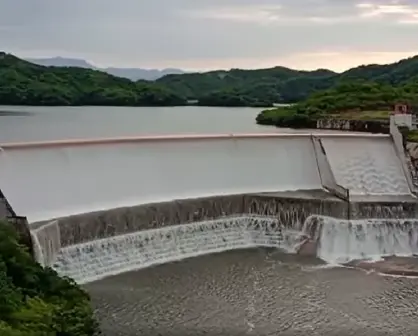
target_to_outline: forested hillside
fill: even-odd
[[[59,277],[57,273],[49,268],[44,268],[35,262],[24,246],[20,245],[17,233],[9,223],[0,221],[0,336],[45,336],[49,335],[74,336],[93,336],[99,334],[98,324],[94,317],[88,294],[72,280]]]
[[[389,114],[395,104],[406,104],[414,106],[418,105],[418,81],[414,80],[408,81],[396,86],[377,82],[370,82],[362,80],[354,81],[343,81],[330,89],[312,94],[308,99],[288,107],[280,107],[263,111],[257,116],[257,123],[265,125],[274,125],[280,127],[288,127],[297,128],[314,127],[317,119],[322,118],[345,119],[380,120],[389,119]]]
[[[269,107],[276,103],[294,103],[303,101],[315,93],[360,80],[390,85],[397,87],[418,81],[418,56],[387,65],[367,65],[354,68],[340,74],[328,70],[300,71],[277,66],[269,69],[249,70],[233,69],[229,71],[214,71],[203,73],[191,73],[165,76],[153,82],[142,80],[135,82],[95,70],[70,67],[45,67],[33,64],[8,54],[0,53],[0,104],[43,105],[108,105],[131,106],[165,106],[184,105],[189,100],[197,101],[197,105],[214,106],[261,106]]]
[[[204,73],[197,73],[165,76],[155,82],[170,88],[179,94],[185,96],[189,99],[204,100],[205,102],[213,100],[218,101],[221,96],[224,103],[228,97],[231,101],[246,100],[250,102],[270,105],[273,103],[286,103],[295,102],[305,98],[311,93],[320,90],[328,88],[333,85],[336,74],[328,70],[319,70],[310,72],[294,70],[282,67],[276,67],[271,69],[249,70],[233,69],[229,71],[215,71]]]
[[[36,65],[20,59],[10,54],[0,53],[0,105],[94,105],[127,106],[162,106],[181,105],[186,103],[185,99],[166,88],[154,83],[141,81],[133,82],[127,79],[112,76],[106,73],[94,70],[72,67],[47,67]]]

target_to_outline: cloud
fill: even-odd
[[[331,63],[349,64],[349,56],[361,63],[361,54],[369,61],[372,54],[376,61],[384,58],[376,55],[410,55],[414,50],[418,17],[418,1],[364,0],[184,0],[73,0],[69,1],[53,0],[0,0],[0,47],[23,56],[61,56],[85,58],[99,65],[151,67],[179,66],[186,68],[251,67],[274,62],[283,62],[294,67],[325,67]],[[329,62],[329,57],[339,57],[338,62]],[[335,55],[324,57],[311,56],[325,54]]]

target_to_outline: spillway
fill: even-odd
[[[366,259],[372,261],[380,260],[383,257],[394,256],[411,257],[418,254],[418,219],[386,219],[382,218],[378,219],[352,220],[339,220],[334,218],[324,217],[318,219],[322,224],[315,226],[317,231],[312,238],[318,240],[318,245],[317,256],[331,264],[341,264],[349,262],[353,260],[362,260]],[[309,219],[306,224],[309,226]]]
[[[391,138],[384,135],[317,135],[302,134],[287,134],[191,136],[169,136],[3,145],[0,154],[0,185],[15,213],[28,217],[36,259],[43,264],[52,266],[61,274],[69,276],[81,283],[93,281],[110,275],[200,255],[238,249],[266,247],[279,249],[291,253],[310,253],[329,263],[344,263],[354,259],[377,259],[389,255],[412,256],[418,253],[417,204]],[[366,196],[354,203],[352,196]]]
[[[392,142],[390,138],[359,138],[327,138],[323,139],[323,144],[329,161],[337,183],[350,190],[350,194],[365,195],[395,195],[410,194],[410,189],[399,159],[396,153]]]
[[[37,259],[52,266],[60,274],[71,277],[79,283],[87,283],[113,275],[192,257],[238,249],[261,248],[275,248],[287,253],[299,253],[306,242],[313,244],[314,251],[309,251],[331,265],[344,264],[354,260],[365,260],[376,261],[386,256],[396,256],[411,257],[418,254],[418,219],[405,219],[401,220],[391,219],[343,220],[324,216],[309,216],[300,227],[296,221],[285,226],[274,217],[254,215],[237,216],[143,231],[96,240],[61,248],[53,261],[51,249],[44,249],[46,254]],[[48,236],[52,245],[57,244],[57,223],[53,222],[45,229],[53,232]],[[36,242],[46,235],[36,234]]]
[[[178,199],[255,192],[268,192],[305,189],[321,189],[321,183],[312,142],[309,137],[295,137],[282,138],[238,139],[231,138],[217,139],[175,139],[164,141],[147,141],[132,143],[117,144],[49,147],[13,150],[3,150],[0,154],[0,165],[2,169],[0,176],[0,185],[16,212],[25,215],[30,222],[45,220],[74,214],[134,205]]]

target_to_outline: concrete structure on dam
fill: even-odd
[[[327,261],[339,263],[370,256],[394,255],[412,255],[418,252],[418,234],[415,230],[418,207],[415,195],[416,191],[403,153],[402,142],[395,128],[392,135],[352,134],[242,134],[146,137],[4,144],[0,145],[0,186],[2,190],[0,202],[0,216],[12,218],[17,225],[22,226],[22,216],[26,217],[36,258],[41,264],[53,266],[60,274],[71,276],[80,283],[92,281],[113,274],[188,257],[232,249],[263,246],[280,248],[289,252],[315,254]]]

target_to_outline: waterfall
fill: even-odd
[[[412,256],[418,253],[418,219],[386,219],[346,220],[316,215],[309,216],[301,226],[296,223],[282,223],[275,217],[248,215],[242,215],[192,223],[135,232],[63,247],[60,244],[60,232],[58,222],[53,221],[31,232],[33,238],[36,258],[43,266],[51,266],[61,275],[70,277],[79,283],[91,282],[105,277],[160,264],[197,256],[231,250],[262,247],[277,248],[287,253],[300,253],[305,243],[311,242],[309,255],[318,257],[330,264],[343,264],[356,259],[377,260],[385,256]]]
[[[327,262],[333,264],[339,264],[359,259],[378,260],[385,256],[412,256],[418,254],[418,220],[414,219],[379,219],[357,220],[340,220],[333,218],[325,217],[321,219],[320,232],[315,232],[318,240],[317,256]]]
[[[80,283],[93,281],[108,276],[147,267],[158,264],[176,261],[190,257],[236,249],[254,248],[259,246],[279,248],[289,252],[295,252],[300,239],[300,231],[286,230],[280,226],[276,218],[249,215],[245,216],[228,217],[216,220],[198,222],[184,225],[170,226],[159,229],[142,231],[93,241],[62,248],[53,266],[60,274],[71,277]]]
[[[34,250],[35,258],[42,266],[48,266],[52,265],[55,260],[61,249],[61,241],[59,225],[57,219],[44,225],[37,229],[31,231],[31,235],[34,246]]]
[[[410,194],[409,187],[400,162],[394,148],[393,143],[390,138],[384,139],[365,138],[357,137],[359,138],[321,139],[337,183],[350,190],[350,195],[395,195]]]

